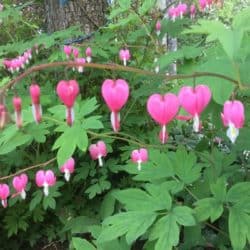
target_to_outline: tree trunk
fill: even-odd
[[[105,24],[105,12],[108,6],[107,0],[68,0],[66,4],[60,5],[60,0],[45,0],[45,9],[47,32],[51,33],[58,30],[62,30],[67,28],[73,25],[80,25],[82,30],[86,34],[88,34],[95,30],[99,27]]]

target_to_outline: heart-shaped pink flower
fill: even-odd
[[[56,90],[59,97],[66,107],[71,108],[75,105],[74,104],[76,98],[79,93],[79,86],[76,80],[71,80],[67,81],[65,80],[61,80],[57,85],[57,86]]]
[[[182,87],[180,91],[178,96],[180,103],[184,110],[192,116],[194,120],[194,124],[193,127],[195,132],[198,132],[200,127],[199,117],[202,111],[206,108],[210,101],[212,95],[210,90],[208,86],[204,85],[197,85],[196,87],[186,86]]]
[[[147,102],[147,110],[150,115],[155,121],[161,125],[161,130],[160,134],[161,142],[164,143],[166,142],[168,135],[166,131],[166,126],[170,121],[174,119],[174,118],[178,112],[179,108],[179,102],[177,96],[171,93],[168,93],[164,95],[156,94],[154,94],[150,96]]]
[[[125,80],[121,79],[114,80],[110,79],[106,79],[103,83],[101,92],[104,99],[107,105],[111,112],[111,121],[113,129],[116,133],[119,130],[120,126],[120,117],[119,112],[121,108],[125,105],[128,99],[129,95],[129,88],[128,84]]]
[[[153,119],[162,126],[167,124],[172,120],[173,120],[177,113],[178,113],[179,107],[179,102],[177,96],[171,93],[168,93],[163,96],[159,94],[154,94],[150,96],[147,102],[147,108],[148,112]]]

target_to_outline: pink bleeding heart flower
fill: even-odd
[[[85,52],[86,56],[86,60],[89,64],[92,60],[92,50],[89,46],[88,49],[87,47]]]
[[[114,132],[118,132],[120,128],[120,114],[119,112],[121,109],[126,103],[128,99],[129,95],[129,88],[128,84],[125,80],[121,79],[114,80],[110,79],[106,79],[103,83],[102,86],[102,90],[101,88],[102,95],[107,105],[111,112],[111,122]]]
[[[60,170],[63,174],[64,172],[64,177],[67,182],[70,180],[70,175],[74,172],[75,168],[75,161],[72,157],[66,161],[60,168]]]
[[[199,120],[200,115],[205,108],[206,108],[210,101],[212,95],[210,90],[208,86],[204,85],[198,85],[195,87],[185,86],[181,88],[181,89],[178,96],[180,103],[184,110],[192,116],[193,120],[193,129],[195,132],[199,132],[200,128],[200,118]]]
[[[78,66],[76,66],[76,67],[79,73],[82,73],[84,70],[84,66],[82,65],[86,63],[86,62],[85,58],[77,58],[76,57],[75,62],[82,64]]]
[[[15,176],[13,179],[12,184],[18,195],[19,194],[20,194],[22,199],[25,199],[26,197],[26,191],[25,191],[28,181],[28,176],[26,174],[22,174],[19,176]]]
[[[207,0],[199,0],[199,6],[201,11],[205,11],[207,6]]]
[[[77,48],[73,48],[73,54],[74,58],[78,58],[79,54],[79,50]]]
[[[91,144],[89,148],[90,155],[93,160],[97,160],[98,158],[99,166],[102,167],[103,165],[102,157],[106,157],[107,153],[106,145],[103,141],[99,141],[95,144]]]
[[[51,170],[43,171],[45,170],[39,170],[36,174],[35,180],[38,187],[43,187],[44,195],[47,196],[48,196],[49,192],[49,187],[54,186],[56,182],[56,177],[53,171]]]
[[[72,52],[72,47],[70,46],[65,45],[64,48],[64,52],[67,58],[68,59],[69,59]]]
[[[78,94],[79,94],[79,86],[76,80],[71,80],[67,81],[65,80],[61,80],[57,85],[56,91],[60,99],[64,104],[66,107],[66,120],[68,125],[70,126],[73,124],[74,118],[74,112],[73,107]]]
[[[19,128],[23,127],[22,126],[22,113],[21,115],[22,102],[21,98],[17,96],[13,97],[13,105],[15,112],[15,116],[16,126]]]
[[[127,64],[127,61],[129,61],[131,57],[130,52],[128,49],[121,49],[119,53],[119,57],[121,61],[123,61],[124,66],[128,65]]]
[[[32,111],[33,117],[36,123],[42,122],[41,121],[42,117],[42,109],[40,103],[40,88],[38,84],[33,83],[30,87],[29,89],[32,102]]]
[[[228,138],[230,139],[232,143],[235,143],[235,141],[239,134],[239,128],[242,128],[244,124],[245,118],[244,111],[244,107],[241,101],[234,100],[232,101],[227,101],[224,103],[223,112],[221,115],[222,120],[225,127],[228,127],[227,134]]]
[[[2,11],[4,7],[3,4],[0,3],[0,13]]]
[[[7,123],[7,119],[8,113],[5,105],[4,104],[0,104],[0,129],[2,129],[5,125]]]
[[[168,15],[169,19],[173,21],[174,22],[175,21],[178,16],[179,18],[179,9],[176,7],[173,6],[169,8],[168,11]]]
[[[193,19],[195,18],[196,10],[196,8],[194,4],[193,3],[190,7],[189,12],[190,10],[190,18]]]
[[[184,15],[187,13],[188,8],[186,4],[184,3],[179,3],[177,7],[176,7],[178,11],[179,15],[182,20],[183,16]]]
[[[155,27],[156,33],[159,37],[161,30],[161,22],[158,20],[156,23]]]
[[[7,201],[7,199],[10,194],[9,186],[6,184],[0,184],[0,196],[1,202],[3,207],[6,208],[8,204]]]
[[[138,164],[137,167],[140,172],[141,168],[141,163],[149,161],[148,160],[148,154],[147,149],[143,148],[136,150],[134,150],[132,151],[131,156],[131,160],[136,163]]]
[[[172,121],[178,112],[179,108],[179,102],[177,96],[171,93],[168,93],[164,95],[156,94],[154,94],[150,96],[147,102],[147,110],[150,115],[156,122],[160,124],[161,128],[160,136],[162,144],[163,143],[165,143],[167,138],[166,125],[171,121]]]

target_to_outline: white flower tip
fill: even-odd
[[[100,167],[104,166],[103,165],[103,162],[102,157],[100,154],[98,157],[98,162]]]
[[[195,133],[199,132],[199,128],[200,124],[199,118],[196,114],[193,119],[193,128],[194,132],[197,132]]]
[[[235,143],[237,136],[238,138],[239,133],[239,129],[234,126],[233,124],[229,124],[229,126],[227,130],[227,134],[226,132],[228,138],[229,138],[232,143]]]
[[[20,194],[22,199],[25,200],[26,198],[26,193],[24,189],[20,192],[22,193]]]
[[[70,172],[67,170],[65,170],[64,177],[67,182],[69,182],[70,178]]]

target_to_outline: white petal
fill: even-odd
[[[199,132],[199,127],[200,123],[198,115],[195,115],[193,119],[193,128],[194,132]]]
[[[237,136],[238,138],[239,133],[239,129],[234,126],[234,124],[230,123],[229,122],[229,126],[227,130],[227,134],[226,132],[228,138],[230,139],[232,143],[235,143]]]

